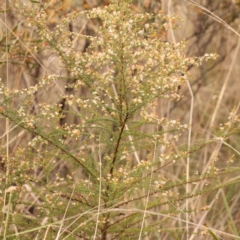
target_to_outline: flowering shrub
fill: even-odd
[[[161,233],[170,231],[167,227],[172,218],[187,211],[177,206],[186,200],[206,193],[225,185],[215,183],[192,193],[184,193],[187,182],[184,173],[181,180],[175,181],[163,175],[162,170],[181,159],[185,159],[191,153],[208,143],[198,143],[187,149],[185,146],[177,147],[177,142],[182,132],[187,130],[189,126],[159,115],[160,99],[177,100],[181,97],[178,90],[188,79],[188,66],[193,65],[198,66],[205,60],[217,58],[213,53],[199,58],[189,58],[185,56],[185,42],[174,44],[164,40],[164,33],[179,19],[161,14],[137,14],[132,11],[129,1],[116,1],[104,8],[96,8],[90,11],[76,12],[68,16],[52,30],[48,27],[46,9],[29,8],[16,1],[16,6],[27,19],[28,24],[37,28],[37,33],[43,43],[32,46],[32,52],[37,52],[47,47],[60,57],[62,67],[69,74],[47,74],[31,87],[11,90],[1,82],[0,91],[2,101],[0,114],[14,124],[16,128],[29,132],[31,137],[8,156],[1,148],[3,162],[7,172],[2,190],[5,194],[2,216],[5,220],[3,228],[6,237],[24,235],[24,239],[29,239],[35,236],[41,239],[123,239],[141,239],[150,234],[154,237]],[[67,25],[77,19],[98,25],[92,36],[67,30]],[[230,168],[220,172],[215,166],[211,165],[208,172],[189,180],[189,184],[217,178],[221,174],[235,170]],[[41,96],[54,94],[52,90],[56,85],[60,89],[60,93],[53,102],[42,101]],[[83,40],[90,42],[85,52],[78,51],[76,45]],[[235,115],[234,122],[237,131],[239,118]],[[188,209],[189,212],[209,209],[205,207],[198,209]],[[223,132],[229,129],[229,123],[221,127]],[[183,226],[178,236],[186,234]],[[59,170],[59,166],[65,166],[65,172]],[[37,95],[39,102],[34,101]]]

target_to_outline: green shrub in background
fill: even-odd
[[[218,177],[238,169],[229,167],[220,171],[214,163],[210,164],[206,173],[196,175],[189,179],[184,171],[179,179],[170,179],[161,172],[181,160],[186,160],[188,156],[207,144],[217,141],[225,141],[229,135],[239,130],[239,119],[233,110],[227,123],[216,133],[217,138],[207,142],[199,142],[189,146],[185,144],[178,147],[178,140],[182,132],[189,130],[187,124],[182,124],[177,120],[160,117],[161,99],[177,100],[181,97],[178,90],[188,80],[188,67],[192,65],[199,66],[203,60],[213,59],[217,56],[213,54],[198,58],[189,58],[185,56],[185,42],[174,44],[164,40],[164,36],[169,27],[179,20],[175,17],[168,17],[161,14],[137,14],[132,11],[130,1],[116,1],[104,8],[96,8],[90,11],[72,13],[51,31],[48,26],[45,6],[31,7],[15,2],[15,6],[25,18],[29,26],[34,26],[36,32],[45,45],[37,44],[31,51],[39,52],[43,47],[60,58],[64,74],[46,74],[36,85],[23,89],[13,89],[6,87],[5,81],[0,85],[1,103],[0,113],[10,124],[11,128],[23,130],[30,133],[24,143],[12,152],[6,151],[7,147],[1,149],[2,165],[6,172],[2,179],[2,209],[1,216],[3,220],[1,229],[4,239],[103,239],[157,239],[165,234],[180,239],[188,234],[198,234],[199,231],[193,233],[192,228],[186,228],[185,215],[208,209],[208,205],[195,208],[186,207],[186,202],[234,182],[220,182]],[[93,36],[67,30],[68,24],[76,19],[97,24]],[[50,97],[54,93],[53,88],[58,90],[58,97],[61,101],[53,101],[43,100],[42,95]],[[84,52],[75,50],[80,41],[88,41],[89,45]],[[186,185],[196,183],[198,188],[186,193]],[[210,229],[207,233],[215,237]]]

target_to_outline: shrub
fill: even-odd
[[[19,134],[19,128],[29,133],[26,140],[11,152],[1,149],[2,165],[7,174],[3,178],[2,192],[4,193],[2,219],[4,219],[2,230],[5,239],[23,238],[56,239],[139,239],[149,236],[155,237],[165,232],[176,237],[192,233],[181,220],[175,224],[181,230],[173,232],[170,227],[174,218],[184,219],[180,215],[208,209],[208,205],[194,209],[183,203],[231,183],[218,181],[219,176],[237,170],[230,167],[221,172],[212,162],[208,167],[208,171],[190,178],[185,170],[180,179],[171,179],[162,172],[182,159],[186,159],[200,148],[215,141],[225,141],[229,134],[238,131],[240,121],[234,110],[228,122],[215,134],[219,137],[208,142],[200,141],[192,145],[186,144],[177,146],[179,137],[190,126],[160,115],[160,100],[176,101],[180,98],[179,87],[185,83],[189,77],[188,68],[192,65],[199,66],[203,60],[213,59],[218,56],[212,54],[197,58],[189,58],[185,56],[185,42],[174,44],[164,40],[164,35],[170,26],[176,27],[177,17],[169,17],[162,14],[134,13],[128,0],[112,2],[108,7],[70,14],[51,30],[48,25],[46,7],[36,8],[15,2],[16,6],[29,24],[37,28],[36,33],[40,41],[31,47],[31,51],[39,53],[45,49],[57,55],[61,62],[62,74],[48,74],[37,80],[36,84],[27,88],[12,89],[1,83],[0,90],[2,100],[0,114],[9,122],[14,123],[14,134]],[[68,24],[78,19],[83,22],[93,23],[97,26],[91,36],[67,30]],[[90,43],[85,52],[79,51],[76,46],[86,41]],[[186,186],[194,183],[198,186],[191,191]],[[58,96],[51,96],[57,92]]]

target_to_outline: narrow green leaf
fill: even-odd
[[[208,230],[208,231],[213,238],[213,239],[218,240],[217,236],[210,230]]]

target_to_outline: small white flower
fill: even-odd
[[[115,53],[110,49],[108,49],[108,53],[112,55]]]

